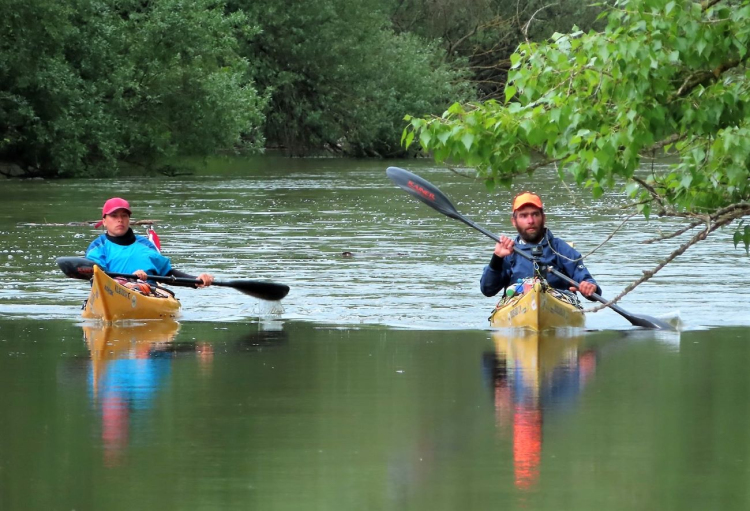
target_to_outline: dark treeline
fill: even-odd
[[[225,151],[256,151],[263,147],[280,147],[292,156],[327,151],[350,156],[404,156],[400,142],[404,114],[440,114],[451,102],[496,97],[503,84],[510,54],[523,38],[538,39],[577,25],[585,29],[593,25],[597,13],[571,0],[550,6],[538,1],[482,0],[313,0],[282,2],[275,0],[0,0],[0,174],[48,177],[103,176],[115,174],[122,161],[152,169],[177,156],[206,156]]]
[[[550,37],[555,32],[568,32],[574,25],[585,31],[595,27],[598,15],[603,9],[592,6],[592,2],[533,0],[392,0],[390,18],[397,31],[414,33],[428,40],[439,41],[446,59],[457,61],[469,72],[469,79],[475,89],[478,100],[500,99],[510,64],[509,57],[523,40],[537,41]]]

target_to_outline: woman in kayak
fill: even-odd
[[[96,226],[104,226],[106,231],[91,243],[86,252],[86,257],[104,270],[109,272],[134,274],[140,279],[144,281],[148,280],[148,275],[171,276],[201,280],[202,284],[197,287],[211,286],[215,278],[207,273],[203,273],[196,277],[172,268],[170,259],[159,252],[154,244],[144,236],[135,235],[130,226],[130,220],[131,210],[128,202],[121,198],[112,198],[106,201],[102,209],[102,219]]]

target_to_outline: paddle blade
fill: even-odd
[[[277,301],[286,297],[290,290],[289,286],[281,284],[270,282],[247,280],[233,280],[231,281],[214,281],[213,285],[229,287],[233,288],[245,294],[259,299],[271,301]]]
[[[669,323],[647,315],[637,315],[625,311],[615,304],[611,304],[609,307],[622,316],[635,326],[651,329],[674,331],[678,330],[674,326]],[[601,302],[606,304],[606,299]]]
[[[90,280],[93,276],[93,271],[94,263],[86,258],[78,257],[58,257],[56,262],[65,275],[71,278],[86,280]]]
[[[452,218],[464,221],[463,219],[446,195],[441,192],[437,187],[417,175],[397,167],[389,167],[386,172],[388,177],[398,186],[410,194],[431,207]]]
[[[664,330],[671,331],[677,331],[676,327],[666,322],[650,316],[644,315],[637,315],[639,316],[631,315],[638,320],[636,321],[631,321],[632,324],[645,328]]]

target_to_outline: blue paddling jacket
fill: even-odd
[[[574,249],[563,240],[555,238],[550,230],[546,228],[544,237],[538,245],[543,249],[542,255],[539,259],[539,264],[553,267],[577,282],[588,281],[597,285],[596,293],[601,295],[601,289],[596,282],[582,261],[580,253]],[[534,277],[534,269],[532,261],[514,253],[502,258],[494,254],[489,264],[484,269],[480,282],[481,292],[486,296],[494,296],[502,289],[514,284],[520,279]],[[547,273],[545,277],[552,288],[567,290],[572,286],[552,273]],[[526,253],[531,257],[531,251],[536,245],[525,242],[519,235],[515,241],[515,246]]]
[[[106,233],[102,234],[91,243],[86,252],[86,258],[92,261],[106,271],[118,273],[132,273],[140,268],[148,274],[162,276],[176,273],[172,269],[170,259],[160,254],[152,242],[142,236],[134,235],[130,229],[124,236],[116,237],[111,236]]]

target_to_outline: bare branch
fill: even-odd
[[[449,170],[457,175],[462,177],[465,178],[475,180],[477,176],[475,172],[473,175],[470,175],[460,171],[453,167],[445,167]]]
[[[523,27],[522,30],[523,35],[527,43],[529,43],[528,34],[528,30],[534,18],[537,14],[543,10],[555,5],[557,4],[549,4],[542,7],[535,11]]]
[[[660,241],[671,239],[681,235],[703,223],[703,221],[698,222],[693,222],[689,224],[689,225],[670,234],[654,238],[639,242],[641,244],[651,244]]]
[[[450,55],[451,57],[458,47],[465,41],[477,33],[479,26],[474,26],[472,30],[471,30],[466,34],[460,38],[454,43],[449,44],[446,56]]]
[[[674,133],[668,137],[654,144],[645,150],[648,152],[653,152],[659,149],[661,149],[670,144],[675,143],[687,137],[687,134]]]
[[[713,221],[723,221],[724,218],[731,218],[733,220],[750,214],[750,204],[742,202],[729,205],[720,209],[709,215],[709,218]],[[639,242],[642,244],[649,244],[670,239],[677,237],[694,228],[706,222],[705,216],[701,215],[700,220],[691,222],[690,224],[670,234]]]
[[[634,176],[632,179],[645,189],[646,189],[653,199],[657,202],[664,212],[669,208],[664,204],[662,196],[649,184],[642,179]]]
[[[711,7],[721,2],[723,0],[704,0],[704,2],[702,2],[701,7],[702,11],[705,11]]]
[[[686,96],[694,89],[711,81],[716,81],[721,77],[723,73],[738,66],[748,59],[747,55],[741,59],[735,59],[721,64],[712,70],[704,70],[693,73],[687,76],[678,90],[667,99],[666,103],[668,104],[679,98]]]
[[[667,258],[661,261],[653,270],[643,270],[643,276],[626,287],[618,296],[604,304],[582,311],[585,312],[596,312],[612,304],[616,303],[639,285],[649,280],[674,259],[685,252],[689,248],[700,241],[705,240],[708,235],[719,228],[729,224],[737,218],[744,216],[738,212],[734,212],[734,214],[729,214],[713,224],[709,222],[704,229],[697,233],[687,242],[683,244],[673,251]]]
[[[581,257],[581,259],[585,259],[594,253],[614,237],[614,236],[626,223],[636,215],[636,213],[632,213],[625,218],[605,240],[589,252]]]

